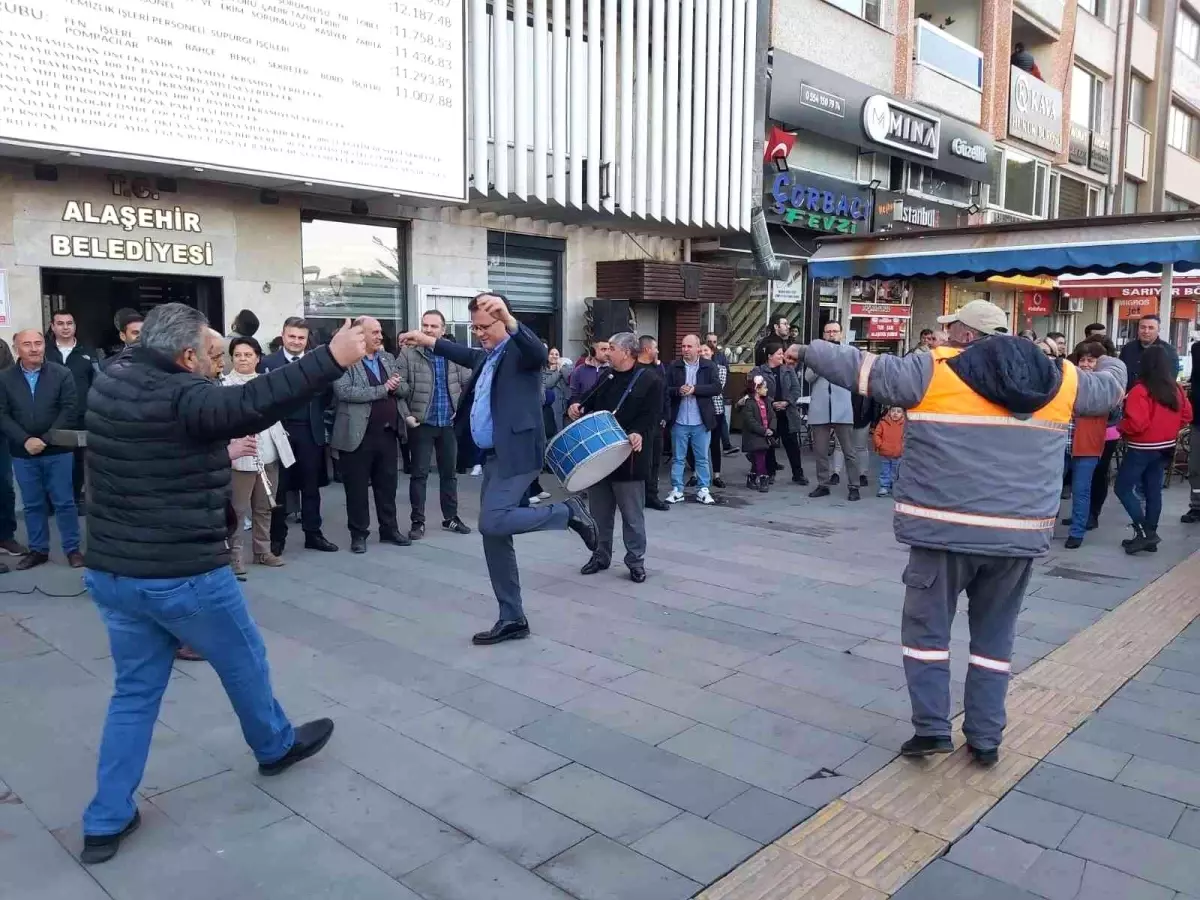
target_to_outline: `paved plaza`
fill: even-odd
[[[0,897],[4,900],[184,900],[338,898],[354,900],[681,900],[692,897],[889,764],[910,729],[899,646],[900,574],[907,552],[892,539],[890,503],[870,496],[849,505],[843,485],[831,498],[809,501],[803,488],[781,485],[767,495],[731,488],[722,507],[681,506],[648,514],[650,581],[634,586],[621,566],[589,578],[577,574],[588,554],[570,532],[516,538],[532,638],[489,648],[471,647],[469,637],[496,617],[477,534],[462,538],[436,529],[411,549],[371,545],[366,556],[304,552],[294,536],[283,570],[253,568],[245,591],[268,646],[277,693],[293,720],[329,715],[338,727],[326,751],[277,778],[260,778],[214,672],[205,664],[178,663],[166,696],[141,792],[142,828],[110,863],[86,869],[77,863],[81,812],[93,789],[96,749],[112,679],[105,633],[88,597],[18,593],[34,586],[58,595],[80,591],[79,574],[59,565],[1,577],[0,643]],[[900,898],[1183,899],[1200,886],[1200,634],[1193,625],[1022,779],[983,819],[897,892]],[[1178,523],[1187,488],[1168,490],[1161,552],[1127,558],[1117,544],[1129,533],[1115,498],[1082,549],[1041,558],[1020,621],[1013,668],[1023,672],[1188,557],[1200,536]],[[326,489],[327,536],[347,547],[341,488]],[[952,649],[957,703],[967,660],[965,619],[959,620]],[[478,481],[463,478],[464,518],[473,525]],[[766,900],[827,896],[794,892],[756,895]],[[734,484],[745,463],[737,459],[726,476]],[[886,897],[866,889],[845,897]]]

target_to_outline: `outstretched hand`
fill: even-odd
[[[329,344],[329,349],[335,360],[343,369],[353,365],[366,356],[365,334],[362,327],[351,323],[351,319],[347,318],[341,329],[334,335]]]
[[[397,341],[401,345],[410,347],[419,346],[429,348],[433,347],[437,340],[419,330],[404,332],[398,336]]]

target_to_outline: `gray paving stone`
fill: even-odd
[[[693,726],[694,721],[643,701],[602,687],[597,688],[562,705],[562,709],[601,725],[651,744],[657,744]]]
[[[1178,689],[1160,684],[1132,681],[1127,683],[1116,693],[1115,698],[1148,705],[1175,712],[1184,713],[1194,717],[1200,716],[1200,694]],[[1193,681],[1200,682],[1200,676],[1192,676]]]
[[[1120,722],[1136,727],[1176,737],[1193,742],[1200,742],[1200,718],[1188,713],[1174,711],[1141,703],[1120,699],[1114,697],[1107,702],[1102,709],[1101,714],[1105,720]]]
[[[1037,900],[1036,895],[1016,887],[980,874],[942,859],[936,859],[917,874],[892,896],[894,900],[930,900],[934,898],[952,898],[956,900]]]
[[[642,671],[616,680],[607,685],[608,689],[634,698],[693,720],[721,728],[728,727],[730,723],[752,709],[748,705],[713,692],[648,672]]]
[[[1187,808],[1170,836],[1171,840],[1196,848],[1200,850],[1200,809]]]
[[[7,789],[0,785],[0,871],[0,896],[8,900],[107,900],[108,895],[85,871],[55,839],[17,797],[7,794]]]
[[[1044,850],[1024,875],[1019,886],[1049,900],[1073,900],[1088,896],[1080,892],[1084,871],[1087,864],[1082,860],[1055,850]]]
[[[1135,756],[1117,778],[1118,782],[1145,791],[1181,801],[1195,806],[1200,804],[1200,773],[1192,772],[1162,763]]]
[[[523,727],[518,735],[659,799],[700,816],[707,816],[749,788],[748,784],[659,748],[649,746],[637,740],[602,727],[568,713],[561,713]]]
[[[738,667],[740,671],[778,684],[801,689],[813,694],[854,706],[864,707],[891,693],[890,689],[883,685],[858,682],[828,670],[815,667],[809,662],[799,660],[794,662],[771,656],[752,660]]]
[[[1114,780],[1133,755],[1086,742],[1075,735],[1071,735],[1061,743],[1046,757],[1047,761],[1056,765],[1107,780]]]
[[[1136,682],[1155,683],[1157,679],[1165,670],[1159,667],[1151,665],[1147,665],[1135,675],[1132,681]]]
[[[758,850],[761,844],[714,823],[687,813],[683,813],[632,844],[632,849],[667,866],[702,885],[715,881]]]
[[[1086,815],[1063,842],[1060,849],[1064,852],[1104,865],[1157,885],[1183,891],[1190,890],[1195,886],[1196,872],[1200,870],[1200,851],[1149,833],[1090,815]]]
[[[1174,891],[1132,876],[1089,860],[1085,865],[1082,881],[1078,895],[1080,899],[1093,900],[1174,900]]]
[[[819,770],[821,766],[815,762],[798,759],[709,726],[698,724],[692,728],[660,744],[661,748],[745,782],[782,795]]]
[[[1168,799],[1043,762],[1034,768],[1016,787],[1019,791],[1155,834],[1164,836],[1169,835],[1182,813],[1184,805]]]
[[[703,886],[601,835],[594,835],[536,869],[537,874],[581,900],[684,900],[692,896]]]
[[[839,774],[864,779],[869,777],[889,763],[897,757],[899,751],[892,749],[887,749],[871,745],[867,745],[847,761],[837,766],[836,770]]]
[[[841,735],[761,709],[754,709],[732,722],[727,730],[736,735],[795,757],[833,769],[838,768],[868,746],[863,742]]]
[[[1153,665],[1195,675],[1200,675],[1200,651],[1173,646],[1165,649],[1149,662]]]
[[[786,797],[802,805],[820,809],[856,786],[861,780],[847,776],[832,775],[832,776],[812,776],[786,793]]]
[[[1080,820],[1083,814],[1076,810],[1016,791],[1008,794],[983,817],[982,824],[991,828],[1046,848],[1057,848],[1069,832]]]
[[[487,682],[444,698],[445,704],[499,728],[510,731],[554,713],[555,708],[492,683]]]
[[[225,772],[157,795],[151,801],[169,817],[215,852],[220,852],[246,834],[257,831],[293,815],[291,810],[254,786],[239,773]]]
[[[828,698],[742,673],[738,673],[709,686],[710,690],[751,704],[797,721],[810,724],[826,730],[860,740],[867,740],[881,729],[893,724],[895,720],[883,715],[866,711],[852,704],[835,701]]]
[[[426,900],[570,900],[569,896],[547,882],[480,843],[472,842],[408,874],[401,880]]]
[[[980,825],[975,827],[951,847],[946,859],[950,862],[989,877],[1019,886],[1028,871],[1043,853],[1043,849],[1035,844],[1027,843],[1004,833]]]
[[[258,787],[391,876],[397,878],[470,842],[469,837],[325,754],[290,770],[286,778],[259,778]]]
[[[752,788],[709,815],[708,820],[764,844],[774,841],[811,816],[816,811],[811,807],[805,806],[759,788]]]
[[[630,844],[679,815],[680,810],[631,787],[578,764],[573,764],[549,774],[525,786],[522,792],[535,800],[620,843]]]
[[[1193,673],[1167,669],[1163,669],[1155,679],[1155,683],[1160,685],[1178,690],[1196,693],[1200,692],[1200,679]]]
[[[1167,763],[1191,771],[1200,772],[1200,755],[1196,751],[1196,744],[1182,739],[1139,728],[1104,718],[1102,710],[1082,725],[1074,734],[1087,742],[1134,755]]]

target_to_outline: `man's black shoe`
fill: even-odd
[[[410,527],[409,536],[410,541],[415,541],[423,539],[425,535],[425,527],[424,523],[415,523]]]
[[[720,475],[715,475],[712,480],[712,487],[722,489],[726,489],[726,484]]]
[[[305,540],[305,548],[325,552],[337,552],[339,548],[325,537],[319,532],[306,533]]]
[[[259,773],[264,776],[272,776],[280,774],[295,764],[316,754],[326,745],[334,730],[334,722],[328,718],[321,718],[296,727],[294,742],[291,748],[282,758],[272,763],[259,764]]]
[[[835,485],[840,484],[840,475],[835,472],[830,477],[830,484]]]
[[[861,500],[860,493],[860,489],[856,486],[850,486],[848,489],[848,500],[852,502]]]
[[[939,754],[947,754],[953,752],[953,743],[951,737],[939,736],[925,736],[915,735],[901,746],[900,755],[908,757],[922,757]]]
[[[667,511],[670,507],[660,497],[647,498],[645,505],[647,508],[660,511]]]
[[[631,580],[635,583],[644,583],[648,577],[644,566],[630,566],[629,568]]]
[[[792,482],[801,486],[808,486],[809,481],[803,472],[792,475]]]
[[[367,541],[365,537],[361,536],[353,536],[351,539],[350,551],[355,554],[365,554],[367,551]]]
[[[466,526],[459,517],[456,516],[448,520],[444,520],[442,524],[443,529],[462,535],[467,535],[471,533],[470,527]]]
[[[520,639],[527,637],[531,633],[526,619],[522,619],[515,622],[505,622],[497,621],[493,627],[487,631],[475,634],[472,638],[472,643],[476,645],[490,645],[509,640]]]
[[[1088,517],[1088,519],[1084,530],[1094,530],[1098,528],[1098,517],[1094,515]]]
[[[1200,523],[1200,509],[1189,509],[1181,518],[1181,523],[1190,524]]]
[[[827,486],[819,485],[807,495],[811,498],[816,498],[825,497],[830,495],[830,490]]]
[[[589,551],[595,552],[598,545],[598,530],[594,519],[579,499],[572,497],[564,501],[569,511],[568,527],[579,535]]]
[[[412,545],[412,540],[398,531],[389,531],[380,533],[380,542],[406,547]]]
[[[594,554],[581,568],[580,573],[583,575],[592,575],[604,570],[607,570],[610,566],[610,562]]]
[[[1069,525],[1073,522],[1073,517],[1065,517],[1061,520],[1061,524],[1065,525]]]
[[[1065,542],[1065,549],[1077,549],[1083,544],[1083,539],[1075,537],[1068,537]]]
[[[978,765],[987,768],[994,766],[999,762],[999,748],[983,749],[968,745],[968,751],[970,755]]]
[[[697,476],[693,475],[686,481],[685,487],[690,488],[694,488],[698,486],[699,482]]]
[[[49,554],[35,551],[31,551],[20,558],[15,567],[16,571],[25,571],[44,564],[49,561]]]
[[[283,555],[285,548],[284,543],[278,542],[271,542],[270,549],[271,554],[278,557]]]
[[[126,827],[116,834],[96,836],[85,835],[83,848],[79,859],[83,864],[90,865],[102,863],[111,859],[116,855],[123,840],[137,830],[141,822],[140,812],[135,809],[134,815]]]
[[[869,480],[867,475],[863,474],[864,475],[860,475],[859,486],[861,487],[865,487],[869,485]]]

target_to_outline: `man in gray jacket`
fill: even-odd
[[[395,393],[401,384],[394,357],[382,349],[382,327],[378,320],[364,316],[353,323],[362,328],[366,342],[367,355],[345,371],[332,387],[337,405],[330,446],[338,454],[346,497],[348,529],[351,535],[351,552],[365,554],[370,528],[368,489],[373,492],[381,542],[407,547],[412,542],[398,530],[396,500],[398,482],[398,445],[404,425]]]
[[[410,539],[417,540],[425,536],[427,487],[431,455],[436,453],[443,529],[463,535],[472,533],[458,516],[457,479],[457,439],[453,423],[461,394],[471,375],[470,371],[422,347],[403,347],[398,352],[395,371],[400,380],[395,396],[407,427],[412,459],[409,492],[411,511]],[[421,332],[435,340],[444,337],[446,328],[444,316],[439,310],[429,310],[421,316]]]
[[[833,475],[833,458],[832,439],[835,435],[845,457],[849,501],[858,501],[861,471],[854,439],[854,416],[850,391],[826,378],[819,372],[810,367],[805,374],[805,380],[810,386],[809,423],[812,428],[818,485],[808,496],[815,498],[829,496]],[[841,325],[836,322],[828,322],[823,329],[823,341],[840,344],[842,337]]]

